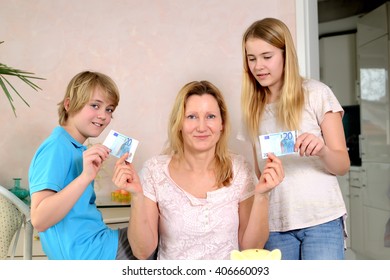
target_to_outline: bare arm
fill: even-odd
[[[269,208],[269,192],[279,184],[284,179],[284,172],[281,161],[277,157],[272,154],[270,154],[258,183],[256,186],[254,197],[248,199],[240,203],[239,210],[240,221],[239,234],[239,244],[241,250],[257,248],[263,248],[268,238],[269,234],[268,210]]]
[[[344,175],[350,169],[350,161],[347,149],[341,117],[341,113],[337,112],[335,113],[329,112],[325,114],[324,119],[320,126],[323,134],[324,142],[321,138],[309,133],[305,133],[299,136],[294,149],[299,152],[301,156],[319,156],[323,161],[327,170],[332,174],[337,175]]]
[[[108,159],[109,149],[99,144],[97,144],[92,147],[83,153],[83,169],[82,173],[63,189],[59,192],[55,192],[51,190],[45,190],[37,192],[32,195],[31,206],[31,217],[34,228],[41,232],[46,230],[63,219],[71,209],[94,178],[99,170],[104,160]]]
[[[116,162],[113,181],[118,188],[127,190],[132,193],[131,209],[128,232],[128,238],[134,255],[139,259],[146,259],[151,256],[157,247],[158,239],[158,208],[155,202],[144,196],[140,180],[135,170],[131,164],[126,162],[127,153]]]

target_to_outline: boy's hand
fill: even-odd
[[[100,144],[94,144],[94,145],[85,151],[83,153],[83,172],[91,181],[95,179],[97,174],[99,171],[103,163],[109,156],[109,154],[110,150],[106,147]]]
[[[114,174],[112,180],[113,182],[118,188],[123,189],[134,194],[139,193],[143,193],[143,192],[139,177],[132,164],[126,161],[129,155],[130,154],[126,153],[120,157],[117,161],[115,165]]]

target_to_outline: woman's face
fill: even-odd
[[[282,50],[268,43],[263,40],[256,38],[249,38],[246,42],[245,46],[247,55],[247,61],[250,71],[252,74],[262,87],[268,87],[272,93],[279,93],[283,83],[284,63],[284,58]]]
[[[198,152],[215,151],[216,145],[220,138],[221,132],[223,129],[223,123],[219,107],[216,99],[211,94],[205,94],[201,95],[192,95],[187,99],[184,118],[181,131],[184,143],[184,150],[187,151]]]

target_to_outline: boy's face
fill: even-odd
[[[69,116],[67,123],[64,127],[72,136],[74,138],[81,143],[85,142],[87,138],[92,137],[98,137],[111,121],[113,112],[115,109],[114,105],[106,99],[103,91],[100,87],[94,88],[94,90],[91,98],[83,108],[78,112]]]

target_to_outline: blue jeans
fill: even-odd
[[[339,218],[326,223],[311,227],[283,232],[271,232],[268,240],[264,248],[268,250],[280,249],[282,253],[282,260],[344,260],[344,236],[343,219]]]

